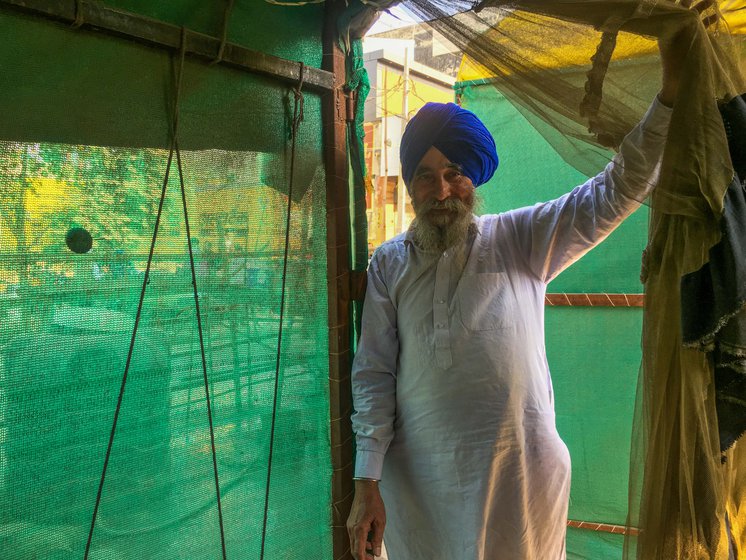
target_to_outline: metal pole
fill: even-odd
[[[405,210],[406,204],[406,189],[401,172],[401,161],[400,163],[400,169],[398,177],[397,190],[398,197],[397,204],[397,229],[398,233],[404,232],[406,228],[405,219],[406,221],[406,214]],[[408,108],[409,84],[409,48],[404,48],[404,55],[403,78],[403,89],[402,112],[401,118],[402,120],[402,134],[408,122],[409,109]]]
[[[382,139],[383,159],[383,166],[384,170],[383,177],[383,182],[380,192],[380,219],[379,236],[377,240],[379,244],[387,239],[387,209],[388,195],[389,173],[388,156],[390,144],[388,132],[388,122],[389,117],[388,108],[388,71],[384,65],[383,70],[383,135]]]

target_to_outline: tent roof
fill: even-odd
[[[594,53],[600,37],[600,31],[597,37],[585,37],[583,43],[571,45],[563,42],[546,43],[540,53],[534,55],[533,64],[540,67],[548,69],[570,68],[575,67],[586,69],[591,64],[588,53]],[[617,61],[638,59],[652,54],[657,53],[657,44],[655,40],[620,32],[612,60]],[[468,56],[464,55],[456,82],[464,82],[494,79],[494,73],[485,68]],[[727,27],[733,35],[746,35],[746,12],[741,10],[728,12],[724,14]],[[519,32],[518,26],[526,24],[517,18],[511,18],[499,24],[515,26],[513,30],[506,32],[502,31],[498,33],[494,27],[489,33],[494,35],[497,41],[501,37],[510,37],[514,32]]]

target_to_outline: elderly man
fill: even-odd
[[[499,163],[493,138],[475,115],[453,104],[426,104],[409,123],[401,144],[402,173],[417,215],[409,231],[379,246],[370,263],[360,342],[353,366],[354,429],[357,437],[355,497],[348,523],[353,556],[359,560],[379,555],[387,516],[386,544],[391,560],[557,560],[565,558],[565,536],[570,483],[570,456],[556,429],[553,392],[544,347],[544,298],[547,283],[606,237],[639,206],[654,184],[677,87],[677,49],[663,49],[663,88],[640,124],[624,139],[619,152],[603,172],[559,199],[497,215],[473,216],[475,188],[489,180]]]

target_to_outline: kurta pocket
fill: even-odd
[[[507,327],[511,320],[512,308],[512,294],[506,273],[491,273],[466,274],[461,278],[457,291],[461,320],[465,328],[474,331],[482,331],[500,329]]]

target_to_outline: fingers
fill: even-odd
[[[682,0],[680,3],[681,6],[688,9],[692,9],[697,12],[701,14],[708,9],[714,6],[716,6],[717,2],[716,0],[701,0],[695,4],[693,0]]]
[[[695,3],[694,0],[681,0],[679,4],[684,8],[691,9],[701,15],[710,8],[716,8],[715,13],[702,17],[702,22],[705,28],[708,28],[715,24],[721,17],[719,11],[717,8],[717,0],[701,0]]]
[[[383,527],[376,521],[371,524],[362,524],[356,527],[350,535],[352,553],[355,560],[366,560],[381,556],[382,551]]]
[[[715,0],[702,0],[693,6],[692,9],[696,11],[701,14],[702,13],[709,8],[715,5]]]
[[[354,559],[355,560],[359,560],[358,540],[354,525],[351,518],[347,521],[347,528],[350,545],[350,551]]]
[[[718,14],[714,15],[708,16],[703,19],[703,25],[707,28],[708,28],[715,24],[720,18]]]
[[[384,524],[378,521],[373,523],[372,540],[372,545],[375,556],[377,557],[381,555],[382,544],[384,531]]]
[[[356,492],[346,525],[350,542],[350,552],[355,560],[371,560],[376,556],[380,556],[381,552],[383,533],[385,522],[385,508],[378,490],[377,483],[371,484],[364,484],[356,481]]]
[[[368,547],[368,534],[370,530],[370,522],[361,522],[354,527],[350,533],[351,547],[351,551],[355,560],[367,560],[366,551]]]
[[[716,7],[717,4],[715,0],[702,0],[693,6],[692,9],[701,15],[707,10],[711,8]],[[708,28],[717,22],[720,18],[720,13],[716,8],[715,13],[703,17],[702,22],[705,28]]]

